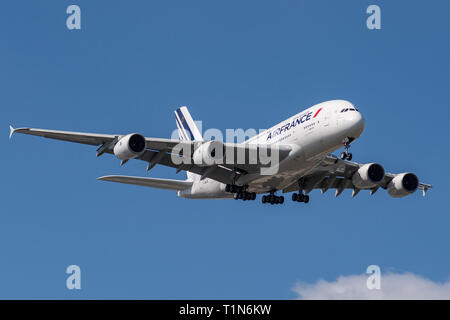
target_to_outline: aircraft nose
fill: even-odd
[[[348,112],[345,116],[346,130],[348,130],[348,134],[353,137],[355,138],[359,137],[362,133],[364,129],[365,124],[365,120],[360,112],[356,112],[352,111],[354,112]]]
[[[355,135],[359,137],[362,133],[364,129],[365,125],[365,121],[364,118],[360,112],[354,112],[352,115],[352,120],[351,118],[352,126],[352,131],[354,131]]]

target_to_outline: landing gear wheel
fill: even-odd
[[[271,205],[278,204],[283,204],[284,202],[284,196],[277,196],[273,193],[275,192],[273,191],[268,195],[266,195],[262,196],[262,203],[270,203]],[[254,199],[256,198],[256,193],[254,192],[250,194],[253,200]]]
[[[301,192],[298,196],[298,202],[304,202],[305,201],[305,197],[307,197],[302,193]]]
[[[342,152],[340,156],[341,160],[345,160],[347,157],[347,156],[346,152]]]
[[[298,198],[298,194],[297,193],[293,193],[292,196],[292,201],[297,202]]]
[[[234,193],[233,196],[234,199],[237,200],[239,199],[238,194],[236,193]]]
[[[303,201],[305,204],[309,202],[309,195],[305,195]]]
[[[256,198],[256,194],[254,191],[251,195],[251,200],[255,200]]]
[[[352,153],[348,153],[347,156],[347,160],[350,161],[352,160]]]

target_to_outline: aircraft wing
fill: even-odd
[[[246,161],[240,164],[233,163],[229,164],[217,165],[204,166],[204,165],[176,163],[173,162],[174,148],[181,145],[187,145],[192,152],[203,142],[199,141],[192,141],[145,137],[145,151],[136,159],[148,162],[147,171],[159,164],[177,169],[177,172],[184,171],[192,172],[201,175],[202,179],[207,177],[227,184],[232,183],[236,173],[240,174],[257,173],[264,166],[258,163],[248,162],[249,154],[253,154],[251,150],[258,152],[261,145],[224,143],[224,147],[233,149],[234,157],[242,151],[245,156]],[[97,157],[105,153],[113,154],[113,146],[125,135],[121,134],[103,134],[53,130],[30,128],[19,128],[15,129],[10,125],[10,139],[14,133],[18,133],[43,137],[53,139],[98,146],[97,153]],[[279,162],[287,157],[292,149],[289,145],[279,145]]]
[[[377,186],[369,188],[358,188],[353,184],[352,179],[353,174],[363,165],[358,163],[340,159],[335,156],[330,154],[316,167],[313,169],[306,175],[300,179],[301,188],[307,193],[314,189],[321,189],[322,193],[326,192],[329,189],[335,189],[335,197],[339,196],[345,189],[353,189],[353,197],[357,195],[359,191],[364,189],[369,190],[372,195],[380,188],[386,189],[388,185],[396,175],[392,173],[385,173],[384,178],[379,182]],[[283,189],[283,192],[290,192],[299,190],[299,183],[296,182]],[[432,185],[419,182],[418,189],[422,190],[424,197],[428,189],[432,188]]]
[[[103,144],[111,143],[115,139],[124,136],[120,134],[104,134],[90,133],[67,131],[52,130],[29,128],[19,128],[15,129],[10,125],[10,139],[14,133],[18,133],[39,136],[47,138],[72,142],[91,145],[95,145],[99,146]],[[159,138],[146,138],[146,148],[151,149],[162,150],[167,149],[167,150],[171,149],[181,141],[175,140]]]

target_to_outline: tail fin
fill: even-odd
[[[175,116],[176,124],[178,128],[178,133],[180,140],[195,141],[203,141],[202,136],[197,126],[189,112],[186,106],[183,106],[175,110]],[[186,172],[189,181],[200,181],[201,176],[197,174],[189,172]]]
[[[186,106],[183,106],[175,110],[175,115],[177,126],[179,130],[179,135],[181,140],[199,141],[203,141],[202,136],[195,123],[188,110]]]

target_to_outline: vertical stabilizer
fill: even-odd
[[[187,108],[188,107],[183,106],[175,110],[175,114],[177,126],[179,130],[180,139],[184,140],[197,141],[203,141],[202,136],[195,123]]]
[[[183,106],[175,110],[175,116],[176,124],[178,129],[178,133],[180,140],[191,141],[203,141],[202,136],[198,128],[188,110],[186,106]],[[196,181],[200,180],[201,176],[190,172],[186,172],[189,181]]]

